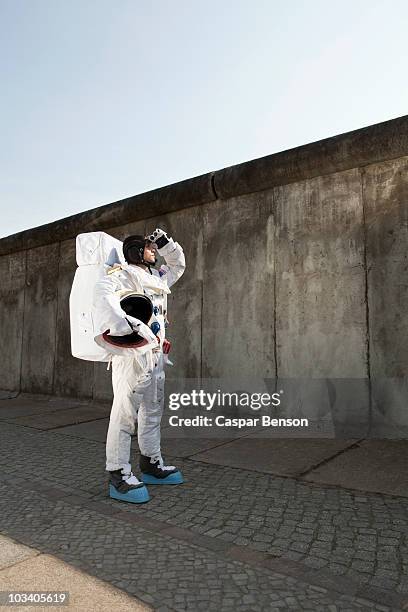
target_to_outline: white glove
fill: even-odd
[[[129,315],[126,316],[126,317],[135,332],[136,332],[150,343],[151,342],[157,344],[157,339],[152,330],[148,326],[138,319]]]
[[[159,228],[156,228],[152,234],[148,236],[148,240],[156,244],[158,249],[160,249],[166,245],[169,241],[169,237],[167,235],[165,231]]]

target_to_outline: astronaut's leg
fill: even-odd
[[[138,410],[143,398],[143,386],[147,382],[140,384],[140,365],[131,357],[113,356],[112,361],[112,381],[114,397],[109,424],[106,445],[106,470],[110,472],[110,484],[109,488],[110,496],[116,499],[138,503],[144,502],[149,500],[147,489],[132,473],[130,463],[131,435],[134,433]]]
[[[162,457],[160,445],[161,433],[160,428],[164,407],[164,388],[165,376],[163,366],[163,356],[161,353],[158,358],[158,362],[153,371],[150,385],[146,389],[138,413],[138,441],[141,455],[140,460],[140,468],[142,472],[142,480],[147,484],[180,484],[184,481],[181,472],[174,466],[166,466]]]

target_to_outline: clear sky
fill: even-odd
[[[408,2],[403,0],[0,0],[0,56],[1,78],[0,113],[0,169],[1,237],[132,195],[221,168],[382,121],[408,113]]]

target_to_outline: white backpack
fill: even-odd
[[[97,344],[94,339],[106,330],[96,329],[92,303],[95,284],[106,274],[108,268],[118,263],[125,263],[121,241],[110,236],[103,232],[91,232],[78,235],[76,239],[76,259],[78,267],[75,273],[69,300],[70,311],[71,351],[73,356],[84,360],[105,362],[110,360],[115,350],[108,350]],[[130,351],[134,354],[134,349],[121,349],[121,353]]]

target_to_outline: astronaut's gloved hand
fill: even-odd
[[[148,236],[148,240],[156,244],[158,249],[160,249],[165,246],[169,242],[169,238],[164,230],[159,229],[161,228],[156,228],[152,234]]]
[[[157,343],[156,337],[152,331],[148,326],[138,319],[127,314],[126,318],[130,324],[133,330],[136,332],[150,343],[150,342]]]

